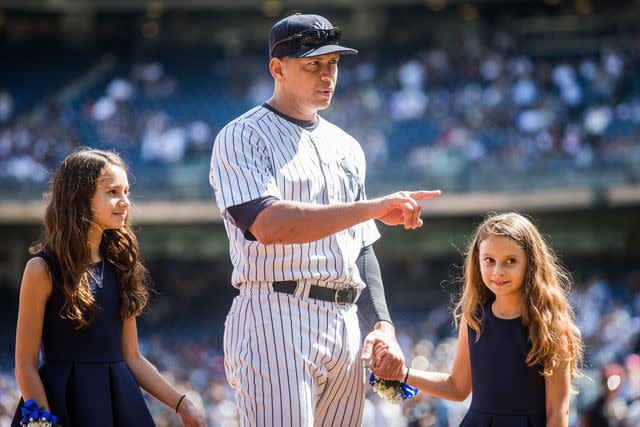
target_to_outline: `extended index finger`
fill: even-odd
[[[440,197],[439,196],[441,195],[441,190],[436,190],[430,191],[426,190],[422,190],[420,191],[414,191],[409,193],[410,197],[414,199],[415,200],[423,200]]]

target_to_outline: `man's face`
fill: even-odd
[[[324,55],[307,58],[282,58],[282,66],[284,78],[282,87],[287,94],[290,102],[295,103],[298,109],[311,110],[319,110],[327,108],[331,101],[337,81],[339,53],[330,53]]]

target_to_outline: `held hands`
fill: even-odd
[[[376,376],[383,379],[402,382],[406,377],[408,368],[403,364],[399,372],[399,375],[396,370],[392,376],[387,375],[375,362],[376,358],[382,360],[389,352],[389,345],[379,342],[374,346],[373,353],[373,360],[370,366],[371,369]]]
[[[384,326],[378,327],[368,334],[365,339],[361,356],[361,360],[366,360],[370,359],[370,367],[376,376],[384,379],[397,380],[401,381],[404,377],[404,366],[405,358],[395,336],[395,332],[392,326],[385,322],[379,322],[376,326],[383,324]]]
[[[404,229],[415,229],[420,227],[424,224],[420,217],[421,208],[417,201],[439,197],[441,194],[441,190],[429,191],[401,191],[372,200],[376,205],[376,213],[374,218],[379,220],[388,225],[404,225]]]
[[[189,398],[185,398],[180,404],[177,412],[183,426],[186,427],[205,427],[206,423],[204,419]]]

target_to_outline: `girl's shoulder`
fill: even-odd
[[[38,256],[34,256],[26,262],[25,272],[28,271],[33,274],[41,274],[49,272],[49,266],[47,262],[44,257]]]
[[[53,289],[53,278],[50,267],[46,259],[40,256],[35,256],[26,263],[21,286],[21,292],[30,294],[31,295],[46,295],[48,298],[51,294]]]
[[[32,258],[30,259],[28,263],[32,262],[41,266],[47,269],[48,273],[53,277],[51,278],[57,277],[59,269],[53,257],[52,257],[43,250],[41,250],[33,254]]]
[[[28,264],[33,263],[38,265],[38,268],[44,268],[48,275],[50,280],[54,285],[60,283],[61,279],[61,269],[59,265],[53,257],[43,250],[34,253]]]

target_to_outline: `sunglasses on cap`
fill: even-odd
[[[330,29],[308,29],[285,38],[275,43],[272,47],[270,53],[270,57],[273,57],[273,54],[278,45],[288,41],[299,40],[301,45],[306,46],[320,46],[337,42],[341,39],[341,30],[337,27]]]

